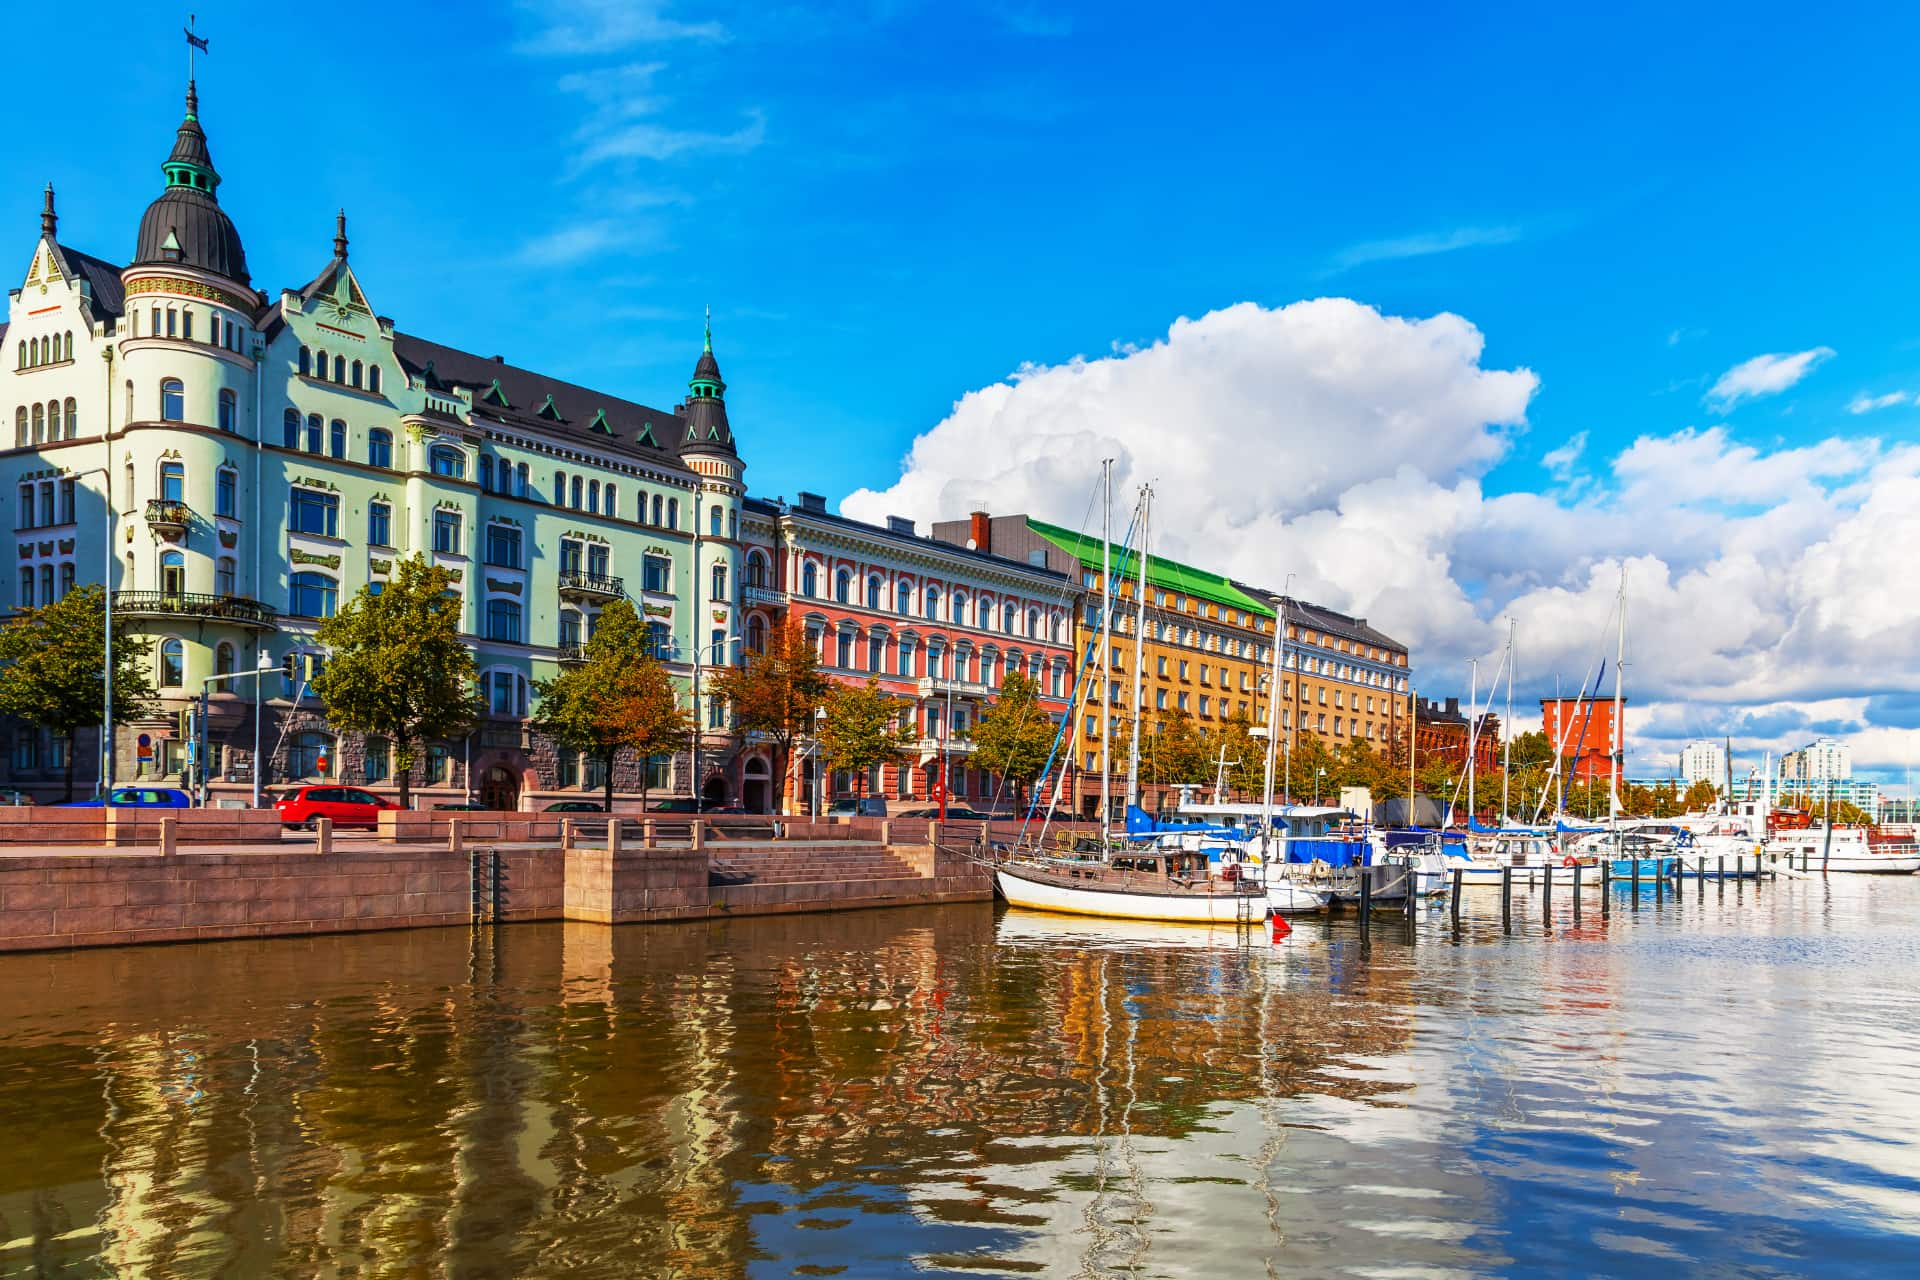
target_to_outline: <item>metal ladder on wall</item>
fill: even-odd
[[[503,893],[502,861],[497,846],[482,846],[469,850],[470,876],[470,923],[474,925],[499,923]]]

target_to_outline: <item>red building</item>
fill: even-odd
[[[1491,713],[1481,713],[1478,734],[1474,733],[1467,714],[1460,710],[1458,697],[1450,697],[1442,704],[1430,699],[1419,699],[1414,718],[1416,729],[1416,761],[1423,765],[1437,759],[1447,760],[1457,770],[1464,769],[1467,744],[1473,742],[1476,772],[1489,775],[1501,766],[1501,728],[1499,718]]]
[[[1567,761],[1566,775],[1578,782],[1611,777],[1616,728],[1614,704],[1612,698],[1542,698],[1543,729],[1548,741]]]
[[[915,747],[906,760],[877,767],[862,788],[844,773],[822,780],[826,798],[859,793],[932,803],[944,773],[952,801],[982,807],[995,799],[998,780],[970,764],[970,730],[994,699],[1006,673],[1021,670],[1039,685],[1042,706],[1056,722],[1066,714],[1074,688],[1073,618],[1078,582],[1040,565],[921,537],[911,521],[895,517],[882,527],[829,514],[823,497],[802,493],[796,505],[748,499],[742,508],[744,638],[749,651],[763,646],[768,627],[800,622],[829,676],[862,686],[870,679],[900,700],[915,730]],[[796,811],[810,807],[815,779],[801,747],[787,790]]]

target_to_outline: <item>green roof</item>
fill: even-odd
[[[1151,554],[1146,565],[1148,583],[1157,588],[1191,596],[1267,618],[1276,617],[1272,606],[1240,590],[1226,577]],[[1033,531],[1090,567],[1102,561],[1102,540],[1084,535],[1069,529],[1029,518],[1028,525]],[[1116,564],[1125,551],[1116,544],[1113,549]]]

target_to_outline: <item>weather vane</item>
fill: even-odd
[[[194,29],[197,21],[196,15],[189,13],[189,27],[183,30],[189,47],[189,81],[193,81],[195,77],[195,65],[194,61],[196,52],[209,52],[209,39],[197,36]]]

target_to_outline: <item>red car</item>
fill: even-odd
[[[299,787],[281,794],[273,802],[284,827],[312,827],[319,817],[329,818],[336,827],[377,828],[379,812],[400,810],[400,805],[365,790],[342,786],[315,785]]]

